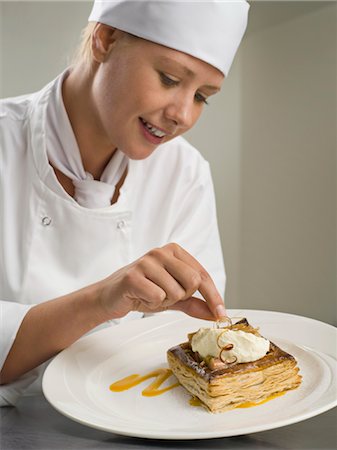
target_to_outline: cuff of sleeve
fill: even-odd
[[[14,341],[21,324],[24,318],[27,313],[34,305],[26,305],[12,302],[4,301],[0,301],[0,340],[1,344],[0,349],[0,370],[1,370]]]

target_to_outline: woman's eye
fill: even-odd
[[[207,100],[204,96],[199,93],[196,93],[195,96],[196,101],[200,103],[208,104]]]
[[[171,78],[164,73],[160,73],[160,77],[163,84],[167,86],[175,86],[179,83],[178,81]]]
[[[159,72],[160,77],[162,82],[165,86],[171,87],[176,86],[180,83],[178,82],[180,81],[173,79],[164,73],[163,72]],[[197,103],[201,103],[208,104],[206,97],[205,97],[201,94],[197,92],[195,95],[195,100]]]

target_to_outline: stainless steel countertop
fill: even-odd
[[[1,421],[0,446],[1,450],[47,450],[90,449],[94,450],[106,448],[113,449],[136,449],[141,448],[154,450],[163,448],[180,449],[253,449],[259,450],[270,449],[306,449],[337,450],[337,408],[305,421],[273,430],[228,438],[221,438],[205,440],[180,441],[151,440],[125,437],[93,429],[77,423],[63,416],[50,406],[43,396],[39,395],[34,397],[22,397],[16,407],[9,407],[1,408]]]

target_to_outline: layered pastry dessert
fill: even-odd
[[[257,404],[274,397],[283,392],[297,388],[301,382],[301,378],[295,358],[259,334],[258,330],[250,325],[245,318],[236,323],[224,327],[202,328],[196,332],[188,335],[188,342],[183,343],[168,350],[167,357],[170,368],[182,386],[200,401],[203,406],[213,413],[221,412],[245,405]]]

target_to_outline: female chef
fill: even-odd
[[[0,111],[1,151],[0,252],[1,345],[0,358],[1,378],[0,399],[1,405],[12,404],[37,376],[41,364],[99,325],[170,309],[179,310],[198,318],[213,319],[226,315],[222,299],[225,279],[209,165],[197,151],[180,136],[195,124],[209,98],[219,91],[246,28],[248,5],[245,1],[224,2],[126,1],[95,1],[79,57],[73,65],[38,93],[2,101]]]

